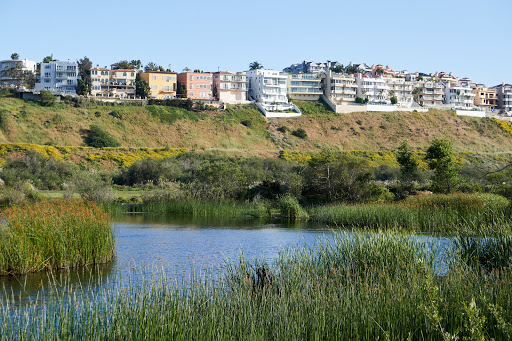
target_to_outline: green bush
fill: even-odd
[[[53,106],[56,102],[55,96],[49,91],[45,90],[41,90],[40,92],[41,102],[40,100],[41,105],[46,106]]]
[[[96,125],[91,125],[85,142],[89,146],[97,148],[112,147],[119,147],[120,143],[111,136],[100,127]]]
[[[245,126],[250,128],[251,126],[252,128],[252,122],[249,120],[243,120],[242,122],[241,120],[241,124]]]
[[[290,195],[286,195],[278,201],[281,216],[288,218],[308,218],[308,214],[301,206],[296,198]]]
[[[299,129],[293,131],[292,134],[293,135],[297,137],[302,139],[306,139],[307,138],[307,134],[305,130],[301,128],[297,128]]]

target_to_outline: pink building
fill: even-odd
[[[178,75],[177,79],[179,87],[184,87],[186,90],[187,98],[198,100],[211,100],[213,96],[212,95],[212,73],[185,72]]]

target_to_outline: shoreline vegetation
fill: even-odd
[[[142,285],[133,283],[124,288],[102,287],[98,291],[68,287],[51,289],[58,292],[57,299],[42,304],[36,300],[23,309],[14,309],[9,294],[2,297],[0,307],[0,340],[23,339],[41,339],[109,340],[121,337],[128,340],[148,339],[199,340],[259,339],[263,340],[292,339],[388,340],[507,339],[511,338],[512,286],[512,243],[510,237],[475,242],[470,238],[458,238],[452,250],[447,271],[441,275],[436,274],[434,259],[437,246],[423,243],[407,234],[395,231],[377,232],[339,232],[332,241],[323,243],[315,249],[299,248],[283,251],[273,265],[262,262],[247,263],[242,256],[238,262],[226,264],[226,271],[222,275],[214,274],[180,283],[171,280],[163,273],[159,280],[143,281]]]

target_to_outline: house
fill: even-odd
[[[172,99],[176,97],[177,87],[177,73],[172,72],[156,71],[147,71],[139,74],[141,80],[145,82],[149,85],[151,98],[160,100],[165,99]]]
[[[388,91],[388,96],[391,102],[391,98],[395,97],[397,101],[396,104],[401,107],[406,107],[408,108],[412,106],[413,102],[413,97],[412,92],[413,88],[411,82],[407,81],[402,78],[388,78],[384,77],[384,79],[389,88]]]
[[[53,94],[68,95],[76,95],[76,87],[79,76],[78,71],[78,65],[76,62],[68,61],[51,61],[46,63],[41,63],[40,76],[40,81],[35,84],[35,91],[47,90],[52,92]]]
[[[452,108],[470,110],[474,108],[474,101],[475,95],[472,91],[472,89],[468,83],[464,83],[460,82],[458,85],[456,82],[447,81],[445,85],[444,94],[444,103],[451,106]]]
[[[290,99],[302,100],[307,101],[318,101],[323,93],[322,91],[320,73],[294,73],[292,74],[288,74],[288,95]]]
[[[342,73],[337,73],[330,71],[327,73],[322,75],[323,87],[324,94],[328,99],[335,104],[342,104],[354,102],[357,94],[357,86],[355,77],[356,76]]]
[[[443,106],[444,96],[444,86],[442,83],[433,81],[417,81],[415,85],[417,90],[414,95],[418,104],[424,107],[439,107]]]
[[[332,67],[341,66],[341,64],[337,62],[328,61],[324,63],[325,62],[310,62],[304,61],[301,63],[293,64],[287,68],[283,69],[283,72],[292,73],[316,73],[325,72],[329,71]]]
[[[213,73],[213,97],[217,100],[227,104],[239,104],[248,103],[247,98],[247,80],[245,72],[238,72],[221,71]]]
[[[97,67],[95,68],[91,68],[91,77],[92,81],[91,96],[112,98],[131,99],[135,98],[136,85],[135,87],[136,69],[122,69],[110,70],[106,68],[101,68]]]
[[[282,72],[271,70],[258,69],[246,71],[248,88],[248,98],[258,102],[266,111],[279,111],[290,110],[293,106],[288,102],[287,93],[288,74]]]
[[[498,109],[498,96],[497,89],[488,89],[485,85],[481,84],[477,84],[472,91],[475,95],[474,100],[474,105],[480,109],[486,111],[492,111]]]
[[[22,81],[19,77],[21,75],[16,71],[26,72],[30,72],[35,74],[37,63],[33,61],[27,59],[21,60],[11,60],[6,60],[0,61],[0,87],[9,86],[16,87],[20,86]]]
[[[496,86],[491,89],[496,89],[498,97],[498,107],[500,110],[504,110],[506,112],[511,112],[512,114],[512,84],[509,84],[503,83],[501,84]]]
[[[184,98],[189,98],[194,100],[198,100],[209,101],[213,99],[213,94],[212,90],[213,84],[213,77],[212,73],[196,72],[186,72],[178,74],[177,78],[178,86],[186,90],[186,95],[184,95]]]
[[[358,74],[356,78],[357,90],[357,96],[364,99],[368,99],[368,103],[373,104],[391,104],[389,93],[390,88],[385,79],[382,77],[375,78],[360,74]]]

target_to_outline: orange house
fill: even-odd
[[[186,98],[197,100],[211,100],[213,96],[212,95],[212,73],[187,72],[179,74],[177,80],[179,85],[185,88],[187,92]]]

